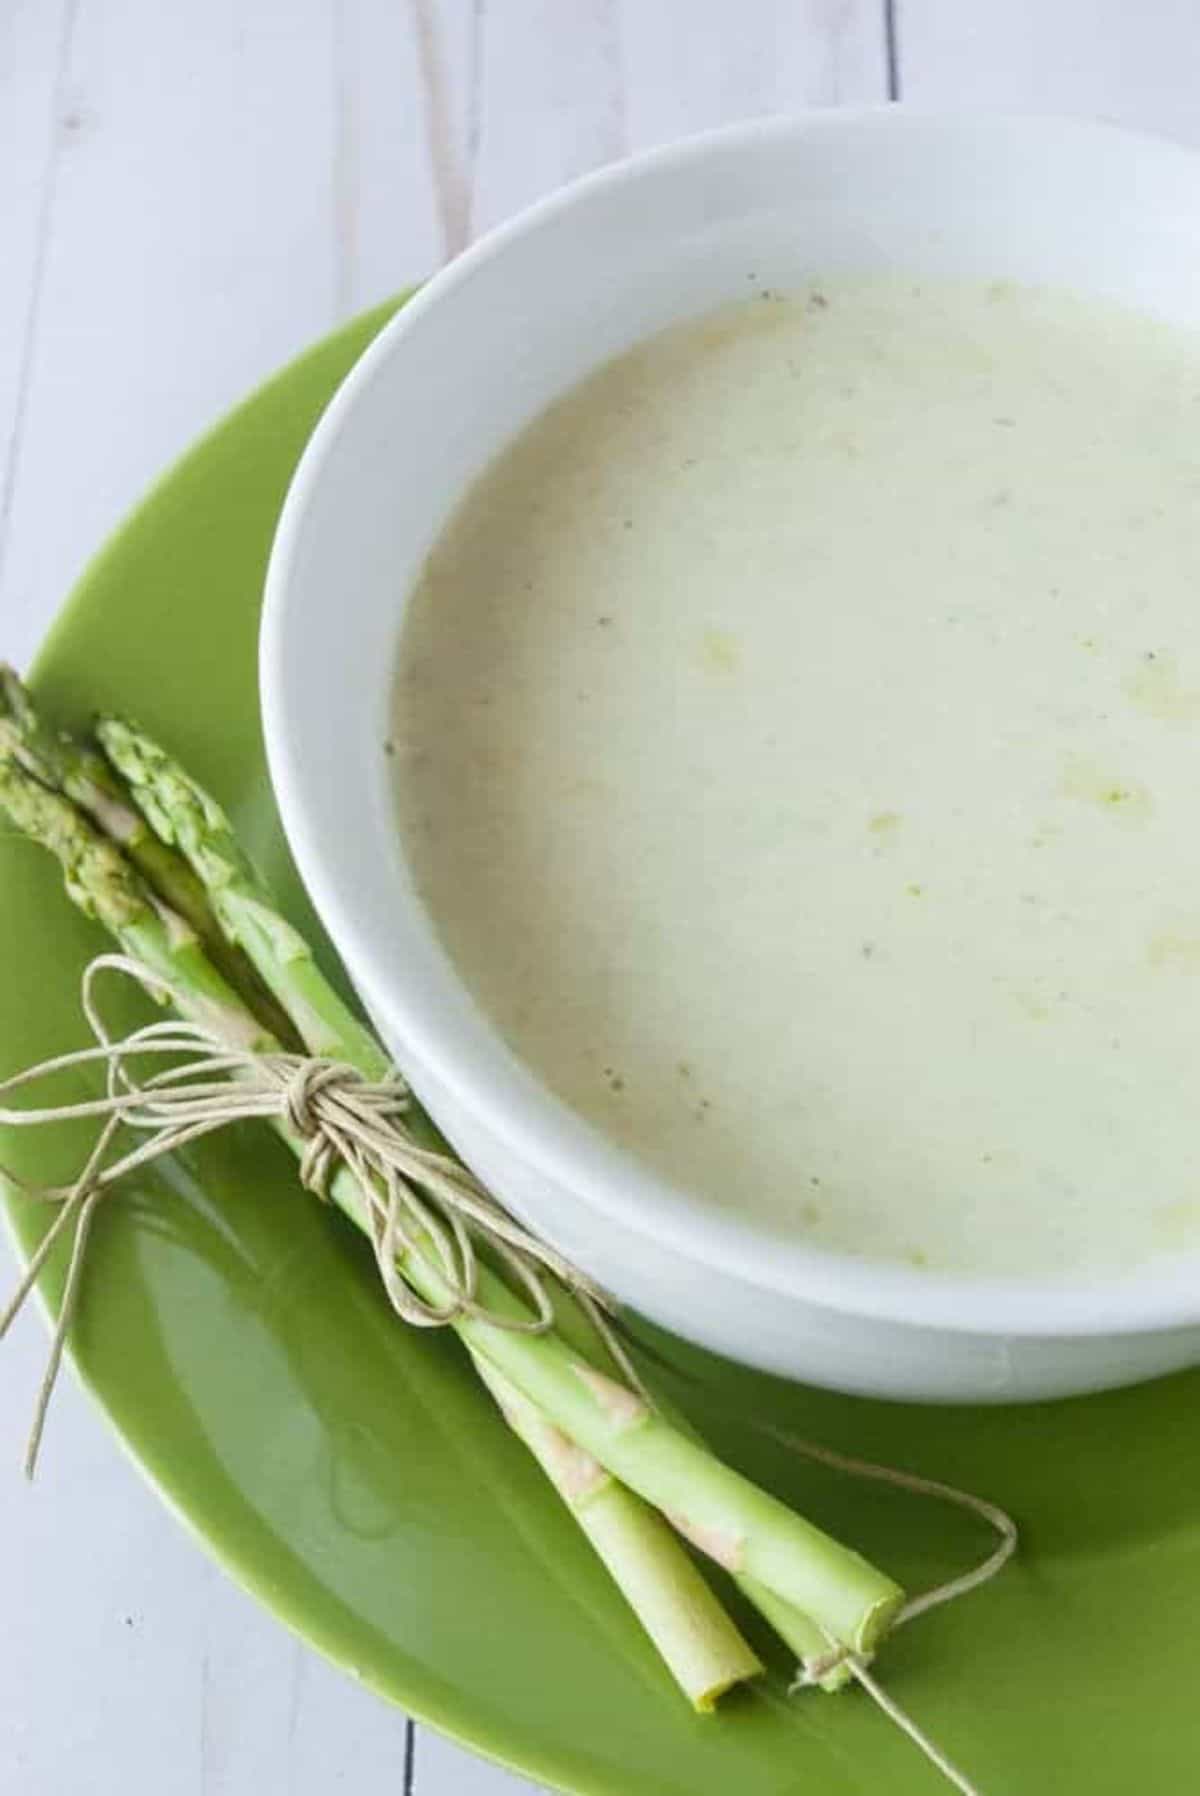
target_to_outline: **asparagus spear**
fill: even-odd
[[[214,915],[203,884],[183,858],[159,840],[126,793],[101,754],[44,724],[29,692],[13,669],[0,663],[0,753],[8,754],[44,785],[72,799],[111,841],[117,844],[154,892],[194,930],[213,964],[242,995],[267,1028],[282,1041],[291,1045],[296,1036],[285,1012],[271,996],[244,951],[226,937]]]
[[[697,1708],[711,1709],[724,1690],[711,1686],[707,1642],[729,1623],[708,1583],[684,1557],[691,1574],[690,1592],[681,1566],[669,1586],[659,1577],[663,1519],[568,1438],[487,1360],[472,1354],[476,1369],[512,1428],[538,1462],[578,1522],[661,1653],[673,1656],[675,1675],[683,1685],[705,1693],[695,1699]],[[685,1656],[690,1647],[697,1655],[694,1668]],[[755,1659],[752,1670],[762,1670]]]
[[[573,1490],[567,1470],[573,1448],[547,1424],[527,1422],[519,1430],[564,1496],[693,1706],[709,1710],[728,1688],[761,1672],[761,1664],[660,1516],[598,1467],[585,1489]],[[46,789],[12,758],[0,756],[0,806],[18,829],[53,852],[62,866],[68,894],[81,909],[104,925],[128,953],[173,987],[182,1012],[229,1044],[258,1053],[278,1053],[279,1046],[208,960],[192,930],[153,898],[116,845],[100,834],[69,798]],[[344,1168],[334,1182],[334,1195],[364,1230],[368,1225],[364,1195]],[[298,1153],[305,1144],[280,1123],[277,1129]],[[525,1401],[518,1396],[505,1402],[511,1416]],[[584,1456],[576,1454],[576,1471],[583,1470]]]
[[[848,1685],[853,1676],[848,1661],[831,1650],[830,1640],[806,1613],[785,1601],[747,1573],[733,1573],[735,1583],[781,1639],[790,1647],[807,1677],[827,1693],[835,1693]],[[620,1380],[622,1372],[600,1331],[575,1295],[556,1281],[552,1284],[556,1332],[573,1350],[609,1376]],[[680,1430],[701,1443],[702,1438],[686,1416],[656,1393],[657,1405]]]
[[[831,1649],[830,1641],[808,1616],[744,1573],[734,1574],[734,1582],[786,1645],[791,1648],[808,1680],[828,1693],[835,1693],[850,1684],[853,1675],[847,1659]],[[569,1502],[571,1493],[562,1490],[554,1471],[558,1462],[556,1443],[566,1439],[488,1363],[473,1355],[477,1368],[515,1429]],[[620,1380],[623,1372],[598,1328],[573,1293],[556,1281],[552,1282],[556,1332],[574,1350],[600,1371]],[[702,1438],[686,1416],[657,1396],[658,1406],[680,1430],[699,1442]],[[577,1483],[580,1448],[566,1441]],[[601,1472],[595,1461],[587,1462]]]
[[[618,1381],[599,1371],[554,1334],[531,1336],[467,1314],[454,1323],[461,1336],[577,1445],[664,1513],[687,1538],[732,1572],[750,1577],[811,1618],[821,1633],[856,1653],[869,1652],[882,1637],[902,1604],[904,1594],[892,1580],[723,1463]],[[97,728],[104,750],[129,782],[134,798],[160,836],[180,848],[208,889],[218,915],[288,1011],[313,1052],[331,1055],[373,1079],[381,1075],[382,1050],[322,977],[304,941],[281,917],[219,807],[156,744],[127,722],[105,718]],[[411,1251],[402,1264],[403,1275],[428,1301],[444,1305],[453,1297],[431,1256]],[[479,1269],[479,1297],[490,1313],[518,1320],[528,1314],[519,1299],[487,1268]],[[352,1181],[345,1200],[361,1227],[366,1221],[362,1195]]]

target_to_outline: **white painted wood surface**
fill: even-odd
[[[425,273],[489,226],[575,174],[654,142],[749,114],[882,100],[891,89],[920,102],[1074,110],[1200,139],[1200,12],[1191,0],[728,0],[169,0],[0,0],[0,654],[24,663],[86,558],[163,464],[261,376],[346,315]],[[415,1796],[509,1796],[531,1787],[419,1729],[319,1661],[225,1580],[149,1494],[76,1390],[58,1395],[40,1485],[27,1491],[15,1466],[43,1346],[39,1325],[25,1318],[0,1361],[0,1789],[49,1796],[297,1796],[377,1786]]]

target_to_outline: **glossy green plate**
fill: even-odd
[[[131,1188],[101,1211],[74,1343],[76,1368],[152,1480],[235,1577],[320,1650],[417,1715],[546,1782],[593,1796],[931,1796],[946,1786],[861,1696],[786,1698],[787,1664],[765,1641],[771,1676],[706,1719],[689,1714],[582,1540],[478,1388],[452,1338],[404,1331],[383,1302],[366,1248],[339,1216],[300,1191],[290,1158],[265,1130],[246,1126]],[[994,1496],[1023,1523],[1023,1557],[997,1584],[901,1632],[879,1662],[886,1683],[991,1796],[1123,1796],[1193,1789],[1200,1774],[1200,1711],[1192,1602],[1200,1585],[1200,1376],[1188,1375],[1100,1399],[1000,1410],[928,1410],[854,1401],[787,1386],[655,1337],[681,1396],[729,1456],[915,1587],[971,1561],[986,1543],[971,1521],[813,1469],[767,1441],[744,1419],[764,1416],[845,1449],[920,1469]],[[300,918],[309,919],[276,824],[258,732],[255,647],[260,587],[272,529],[292,467],[325,401],[387,313],[361,319],[289,368],[213,432],[165,478],[94,563],[55,628],[35,673],[46,706],[80,721],[98,704],[133,711],[228,801],[247,840]],[[64,900],[49,861],[23,842],[0,839],[0,1061],[5,1071],[81,1042],[78,974],[101,940]],[[81,1157],[83,1135],[66,1128],[3,1140],[3,1157],[24,1176],[62,1179]],[[28,1250],[45,1217],[11,1197],[15,1233]],[[52,1424],[42,1477],[55,1475]]]

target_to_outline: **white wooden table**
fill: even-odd
[[[0,655],[25,663],[85,559],[160,468],[260,377],[346,316],[429,271],[499,219],[576,174],[648,144],[749,114],[885,100],[1081,111],[1200,140],[1200,11],[1195,0],[656,0],[0,0]],[[37,1488],[20,1481],[19,1447],[44,1348],[39,1324],[30,1316],[5,1347],[0,1369],[0,1788],[35,1796],[304,1796],[371,1787],[417,1796],[497,1796],[533,1788],[413,1726],[301,1647],[217,1571],[143,1486],[85,1400],[63,1381]]]

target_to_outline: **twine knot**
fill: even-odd
[[[299,1162],[299,1177],[303,1186],[323,1201],[329,1201],[329,1180],[339,1157],[336,1142],[326,1125],[329,1114],[328,1098],[337,1092],[345,1094],[369,1089],[369,1082],[351,1066],[318,1059],[300,1059],[291,1065],[282,1087],[280,1110],[282,1124],[304,1143]],[[407,1087],[402,1087],[403,1093],[407,1100]]]
[[[322,1093],[350,1082],[361,1083],[360,1077],[349,1068],[330,1062],[306,1060],[295,1066],[283,1093],[282,1112],[285,1123],[297,1135],[309,1140],[320,1133],[321,1121],[316,1105]]]

